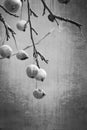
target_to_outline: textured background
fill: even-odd
[[[54,23],[49,22],[47,18],[48,13],[46,11],[46,16],[42,17],[42,11],[41,13],[43,7],[40,0],[31,0],[31,5],[33,10],[39,15],[39,19],[32,17],[32,24],[39,34],[38,37],[34,35],[35,43],[45,34],[52,28],[55,27],[55,31],[39,44],[37,48],[49,61],[48,65],[42,62],[40,62],[41,67],[45,69],[48,75],[46,79],[43,83],[38,82],[38,88],[42,88],[46,91],[46,95],[43,99],[39,100],[35,99],[32,94],[36,84],[33,80],[28,78],[26,74],[26,69],[27,65],[33,63],[32,52],[32,48],[27,50],[29,54],[29,60],[21,61],[17,60],[15,56],[9,60],[5,59],[0,61],[0,128],[4,130],[87,130],[87,60],[87,48],[86,44],[87,40],[86,41],[87,27],[87,0],[73,0],[67,5],[59,4],[57,0],[46,0],[49,6],[55,14],[80,22],[84,26],[82,27],[83,37],[78,28],[73,25],[59,21],[60,25],[59,27]],[[0,12],[2,13],[6,20],[16,32],[18,36],[16,36],[19,49],[26,47],[27,45],[31,43],[29,32],[29,27],[25,33],[17,30],[15,24],[19,20],[15,18],[8,15],[2,10],[0,8]],[[4,36],[4,28],[2,23],[0,23],[0,45]],[[5,42],[13,48],[14,52],[16,51],[15,45],[12,38],[11,38],[9,42]],[[24,8],[23,19],[27,19],[26,7]],[[0,0],[1,4],[3,3],[3,0]],[[18,14],[21,12],[19,10]]]

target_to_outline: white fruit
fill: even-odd
[[[40,68],[35,78],[37,79],[35,80],[44,81],[47,75],[46,71],[45,70]]]
[[[8,11],[12,13],[17,13],[17,12],[22,5],[22,4],[21,0],[5,0],[4,2],[4,6],[6,9]]]
[[[16,55],[17,59],[21,60],[25,60],[29,58],[28,54],[23,50],[19,50],[17,54]]]
[[[35,64],[32,64],[28,66],[26,70],[27,76],[31,78],[35,78],[37,74],[39,69]]]
[[[26,22],[25,20],[22,20],[18,21],[16,25],[17,29],[21,31],[25,31],[26,27],[27,27]]]
[[[33,96],[38,99],[39,99],[43,98],[46,94],[42,89],[38,89],[38,88],[33,91]]]
[[[4,58],[10,58],[12,54],[12,50],[10,46],[6,45],[2,45],[0,48],[0,55]]]

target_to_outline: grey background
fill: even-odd
[[[59,21],[60,25],[59,27],[54,23],[49,22],[47,18],[48,13],[42,18],[42,9],[43,7],[40,0],[31,0],[31,6],[34,11],[39,15],[38,19],[32,17],[32,24],[39,34],[38,37],[34,35],[34,39],[36,43],[44,34],[46,34],[51,28],[55,27],[55,31],[44,40],[36,48],[49,60],[49,64],[47,65],[40,60],[40,66],[47,71],[47,76],[46,80],[42,83],[38,82],[38,87],[43,88],[47,95],[42,99],[38,100],[33,97],[32,93],[35,88],[36,82],[33,80],[28,78],[26,74],[26,66],[34,62],[32,56],[32,48],[27,50],[30,56],[28,60],[24,61],[20,61],[14,56],[9,60],[5,59],[0,61],[0,128],[4,130],[63,130],[87,130],[87,48],[86,44],[87,40],[86,41],[87,27],[87,0],[71,0],[69,4],[65,5],[59,4],[57,0],[48,0],[46,1],[52,11],[57,15],[75,20],[83,25],[82,30],[82,35],[78,28],[73,25]],[[29,32],[29,27],[25,33],[21,32],[16,29],[16,24],[19,19],[7,15],[1,8],[0,11],[10,26],[16,31],[17,35],[16,37],[19,49],[26,47],[27,45],[31,43]],[[4,28],[2,23],[0,23],[0,44],[2,44],[2,39],[4,39]],[[9,44],[12,47],[14,52],[16,52],[15,44],[12,38],[5,44]],[[23,19],[27,19],[26,4],[24,5]],[[1,4],[3,4],[3,0],[0,0]],[[20,11],[17,13],[20,14]]]

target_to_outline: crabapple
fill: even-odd
[[[2,45],[0,48],[0,54],[2,57],[3,58],[10,58],[12,54],[12,48],[8,45]]]
[[[40,89],[36,88],[33,92],[33,96],[38,99],[44,98],[43,97],[47,94],[41,89]]]
[[[26,22],[27,23],[25,20],[19,20],[16,25],[17,29],[21,31],[25,31],[27,26]]]
[[[21,0],[5,0],[4,2],[4,6],[6,10],[12,13],[18,13],[16,12],[20,9],[18,8],[21,8],[22,4]]]
[[[17,54],[16,55],[17,59],[21,60],[25,60],[29,58],[28,54],[23,50],[19,50]]]
[[[32,65],[29,65],[26,69],[27,76],[31,78],[35,78],[37,74],[39,69],[35,64],[30,64]]]
[[[45,70],[40,68],[35,78],[37,79],[35,80],[44,81],[47,75],[46,71]]]

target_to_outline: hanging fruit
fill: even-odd
[[[49,13],[48,18],[51,22],[54,22],[55,18],[52,14],[50,14]]]
[[[2,57],[3,58],[10,58],[12,54],[12,48],[8,45],[2,45],[0,48],[0,54]]]
[[[4,6],[6,9],[8,11],[12,13],[17,13],[17,11],[21,8],[22,4],[21,0],[5,0],[4,2]]]
[[[67,4],[71,1],[69,0],[58,0],[59,3],[63,4]]]
[[[21,60],[25,60],[29,58],[28,54],[23,50],[19,50],[17,54],[16,55],[17,59]]]
[[[39,68],[34,64],[32,64],[28,66],[26,70],[27,76],[30,78],[35,78],[39,70]]]
[[[27,27],[27,26],[26,22],[27,23],[25,20],[21,20],[19,21],[18,21],[16,25],[17,29],[21,31],[25,31]]]
[[[36,88],[33,92],[33,96],[38,99],[41,99],[47,94],[41,89]]]
[[[38,72],[35,78],[37,79],[35,80],[44,81],[47,75],[46,71],[45,70],[40,68],[38,71]]]

